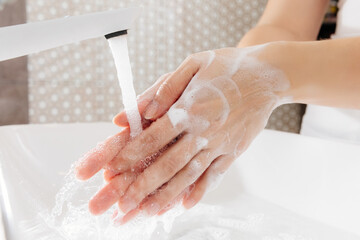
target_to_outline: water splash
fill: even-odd
[[[59,191],[53,208],[49,210],[39,209],[38,214],[31,219],[21,222],[21,229],[25,236],[21,239],[54,240],[124,240],[139,239],[143,240],[208,239],[224,240],[235,239],[260,240],[331,240],[340,239],[357,240],[359,237],[328,226],[310,219],[305,218],[257,197],[245,194],[234,201],[230,199],[226,202],[209,204],[200,203],[187,212],[180,204],[163,215],[150,218],[144,215],[140,215],[126,225],[120,226],[114,225],[112,216],[116,206],[101,216],[93,216],[89,213],[86,199],[94,193],[103,180],[100,174],[88,182],[79,182],[73,178],[71,170],[66,179],[65,184]]]
[[[100,173],[93,178],[86,182],[76,180],[74,173],[74,168],[73,166],[64,179],[64,184],[56,195],[53,209],[47,209],[39,204],[36,216],[29,220],[25,220],[21,222],[21,229],[25,236],[23,239],[54,240],[103,240],[160,239],[153,236],[157,235],[166,236],[171,230],[175,219],[185,211],[180,205],[161,216],[150,218],[141,214],[129,223],[119,227],[113,220],[113,214],[115,210],[118,210],[116,205],[101,216],[94,216],[89,213],[87,200],[100,188],[98,187],[105,183]],[[34,203],[38,201],[34,199]]]

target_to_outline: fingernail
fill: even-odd
[[[119,114],[115,115],[112,119],[112,123],[115,123],[115,120]]]
[[[115,123],[116,117],[117,116],[113,117],[112,122],[113,124],[117,125],[116,121]]]
[[[125,196],[121,202],[120,207],[121,209],[125,214],[134,209],[138,206],[137,205],[134,200],[133,200],[126,196],[126,198]]]
[[[153,119],[158,110],[159,105],[156,101],[152,101],[147,108],[146,113],[145,111],[144,118],[148,120],[149,120]]]
[[[86,163],[85,159],[82,159],[78,160],[78,161],[75,166],[75,173],[76,177],[78,180],[82,180],[83,181],[88,179],[87,174]]]
[[[113,226],[115,227],[119,227],[124,224],[124,222],[123,217],[120,217],[113,219]]]
[[[184,199],[187,199],[191,194],[195,187],[195,183],[191,184],[184,192]]]
[[[189,209],[195,206],[197,202],[192,198],[188,198],[185,203],[184,206],[186,209]]]
[[[113,116],[112,123],[119,126],[124,126],[128,125],[128,121],[126,117],[119,118],[120,114],[116,115],[114,118]]]
[[[160,210],[160,205],[157,203],[152,203],[148,205],[147,205],[145,209],[144,210],[146,214],[150,217],[156,215]]]
[[[112,219],[115,220],[117,219],[119,215],[119,211],[117,209],[113,212]]]
[[[132,219],[126,219],[126,215],[121,217],[120,217],[113,221],[114,228],[115,227],[119,227],[125,224]]]
[[[113,225],[116,227],[122,225],[124,221],[123,220],[123,219],[125,215],[121,213],[117,208],[114,213],[112,218],[113,220]]]

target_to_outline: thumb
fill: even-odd
[[[181,95],[195,74],[199,71],[200,67],[199,61],[195,60],[194,57],[190,56],[179,66],[177,70],[170,75],[161,85],[157,91],[154,98],[150,104],[148,105],[144,114],[145,119],[152,120],[156,119],[164,114],[177,100]]]
[[[151,102],[162,83],[171,75],[171,73],[167,73],[167,74],[162,75],[154,84],[139,96],[138,96],[137,100],[138,108],[140,115],[143,115],[147,107]],[[125,110],[124,110],[119,113],[113,118],[113,123],[121,127],[128,127],[129,125],[126,114]]]

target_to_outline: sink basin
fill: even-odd
[[[319,224],[318,237],[312,239],[340,239],[328,237],[324,225],[335,231],[331,236],[348,236],[341,239],[360,239],[360,145],[348,143],[325,140],[269,130],[264,130],[255,140],[248,150],[236,161],[226,175],[223,181],[217,189],[207,194],[198,208],[194,207],[193,214],[201,208],[208,205],[231,208],[235,210],[244,207],[241,203],[242,199],[251,196],[251,204],[255,203],[260,198],[262,202],[258,205],[272,204],[281,210]],[[50,211],[54,206],[56,194],[64,184],[64,177],[69,170],[72,163],[98,142],[121,130],[109,123],[94,123],[84,124],[29,125],[0,127],[0,158],[1,168],[0,178],[1,194],[0,198],[2,217],[0,236],[8,240],[20,240],[36,239],[27,235],[35,226],[24,228],[24,222],[29,221],[39,213],[39,209]],[[249,239],[304,239],[302,238],[286,238],[282,234],[283,238],[244,238]],[[78,197],[81,202],[85,204],[88,197]],[[180,236],[178,231],[171,236]],[[44,237],[39,239],[49,239],[44,232]],[[204,222],[210,220],[203,217]],[[93,188],[92,194],[97,190]],[[191,229],[195,231],[195,225]],[[196,224],[200,224],[200,219]]]

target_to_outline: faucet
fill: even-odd
[[[29,23],[5,27],[0,28],[0,61],[6,60],[42,51],[71,43],[79,42],[83,40],[104,36],[107,38],[115,37],[121,35],[126,34],[132,23],[139,13],[139,8],[126,8],[77,16],[75,16],[59,19]]]

